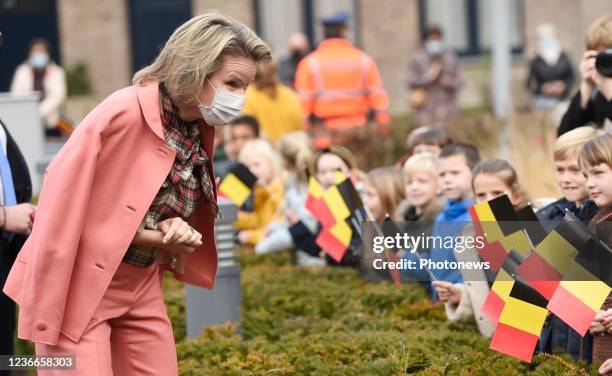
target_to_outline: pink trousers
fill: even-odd
[[[36,355],[76,355],[76,371],[39,371],[38,375],[76,375],[99,376],[116,375],[120,376],[145,375],[178,375],[177,357],[171,323],[168,318],[163,298],[160,276],[157,262],[147,268],[140,268],[122,262],[119,267],[79,342],[75,343],[61,334],[56,346],[36,343]]]

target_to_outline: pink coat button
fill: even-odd
[[[39,322],[38,324],[37,322],[36,328],[41,331],[43,331],[47,329],[47,325],[45,323],[41,322]]]

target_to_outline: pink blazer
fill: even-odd
[[[18,333],[19,338],[52,345],[57,343],[60,332],[75,342],[79,340],[109,284],[151,203],[169,172],[175,157],[175,151],[165,143],[160,116],[158,82],[153,82],[143,86],[132,86],[115,92],[89,113],[47,168],[32,233],[20,252],[4,287],[4,292],[20,306]],[[217,267],[217,256],[214,238],[214,216],[211,206],[202,202],[188,221],[203,237],[203,244],[189,256],[182,273],[172,270],[176,278],[185,282],[207,288],[213,288]],[[211,156],[215,129],[202,121],[199,125],[204,149]]]

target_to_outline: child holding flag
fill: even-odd
[[[300,131],[289,133],[281,137],[278,143],[278,148],[285,168],[289,174],[285,183],[285,193],[283,205],[285,216],[281,221],[274,222],[269,225],[265,237],[255,246],[255,252],[261,254],[295,249],[295,244],[289,231],[290,224],[301,220],[311,231],[315,231],[318,222],[305,207],[308,191],[308,165],[312,157],[311,140],[307,133]],[[298,265],[324,265],[325,261],[317,257],[313,257],[300,250],[296,250],[295,260]]]
[[[584,223],[588,223],[598,210],[596,204],[589,200],[586,185],[586,179],[578,163],[578,157],[581,149],[586,142],[594,138],[597,134],[597,130],[593,127],[584,126],[570,131],[560,136],[555,142],[553,148],[553,156],[555,167],[555,175],[557,184],[562,193],[563,197],[541,209],[535,214],[548,232],[555,228],[561,221],[567,209],[571,212]],[[592,338],[588,333],[584,338],[555,315],[551,315],[543,328],[540,338],[538,352],[552,353],[556,349],[561,349],[571,355],[577,360],[591,361],[592,351]]]
[[[489,292],[488,276],[485,270],[461,270],[464,283],[453,284],[442,281],[433,281],[441,301],[445,302],[445,309],[448,319],[454,322],[471,322],[475,321],[481,334],[486,337],[490,337],[495,328],[494,324],[481,312],[481,308]],[[514,209],[518,211],[527,205],[527,196],[519,183],[516,171],[507,161],[499,159],[482,160],[472,171],[472,188],[476,203],[486,202],[507,193]],[[455,255],[459,261],[481,261],[477,250],[472,247],[456,253]],[[474,236],[475,232],[473,225],[467,225],[463,232],[464,236]]]
[[[362,276],[371,281],[387,280],[391,279],[400,285],[401,279],[399,270],[393,271],[370,269],[375,259],[379,259],[394,262],[399,261],[398,249],[393,248],[387,249],[384,254],[376,254],[371,247],[375,236],[385,235],[385,221],[398,221],[397,212],[397,207],[399,203],[405,196],[404,186],[401,174],[392,166],[373,169],[367,175],[364,184],[363,202],[369,215],[368,221],[372,221],[371,226],[364,226],[362,249],[361,253],[363,258],[362,267]]]
[[[258,179],[253,191],[254,197],[254,212],[239,211],[235,227],[240,230],[238,234],[238,240],[243,244],[254,246],[263,238],[265,230],[269,223],[276,219],[280,219],[280,210],[284,192],[281,161],[279,155],[270,143],[264,140],[253,140],[246,143],[239,154],[239,162],[245,165]]]
[[[316,153],[313,157],[310,170],[316,179],[317,184],[320,184],[320,189],[325,190],[329,189],[337,183],[338,175],[351,179],[356,187],[359,187],[359,183],[356,178],[356,168],[355,159],[352,153],[344,147],[340,146],[332,146]],[[351,226],[352,234],[348,247],[341,260],[337,261],[327,253],[318,245],[316,240],[323,227],[319,224],[314,234],[303,221],[298,218],[289,218],[291,225],[289,230],[293,240],[297,247],[312,256],[323,258],[329,266],[357,266],[359,263],[359,252],[361,244],[361,239],[354,226]]]
[[[612,134],[608,132],[585,143],[581,150],[579,158],[579,164],[586,177],[586,186],[590,197],[601,210],[601,211],[592,218],[589,227],[598,238],[612,248],[612,144]],[[609,318],[609,314],[612,307],[612,296],[608,296],[590,329],[593,339],[593,363],[602,362],[612,357],[612,326],[607,318],[604,322],[604,317]]]

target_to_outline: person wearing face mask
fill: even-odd
[[[228,17],[217,14],[201,14],[176,29],[153,62],[136,73],[131,86],[113,93],[87,115],[47,168],[31,234],[21,250],[4,286],[4,292],[19,305],[18,337],[34,342],[37,355],[76,355],[74,375],[109,374],[178,375],[178,366],[172,327],[167,315],[160,282],[163,271],[169,271],[180,281],[206,288],[214,287],[217,265],[214,226],[218,210],[216,199],[217,184],[212,167],[212,148],[216,126],[222,126],[238,116],[243,105],[246,88],[254,78],[257,64],[270,61],[270,48],[246,26]],[[55,375],[54,371],[41,371],[39,375]]]
[[[556,30],[554,26],[550,24],[543,24],[538,27],[536,32],[538,37],[537,46],[537,54],[534,59],[530,62],[529,71],[527,82],[527,89],[534,98],[532,105],[536,110],[552,110],[563,100],[567,97],[568,93],[574,82],[574,75],[572,65],[567,54],[563,51],[560,43],[556,35]]]
[[[442,29],[435,25],[429,27],[422,47],[413,54],[409,66],[408,78],[409,100],[410,105],[415,112],[418,122],[424,125],[431,122],[441,121],[458,116],[457,94],[464,82],[463,73],[455,53],[444,46]]]
[[[299,63],[309,52],[309,43],[307,38],[302,32],[296,32],[291,34],[288,40],[288,44],[289,54],[284,59],[280,60],[278,67],[278,74],[281,81],[284,85],[294,88],[296,70]]]
[[[10,92],[14,94],[22,94],[34,91],[41,92],[41,100],[39,108],[41,116],[44,122],[46,135],[49,137],[58,137],[62,135],[57,126],[60,119],[60,114],[66,99],[67,91],[64,69],[50,59],[51,51],[50,45],[45,39],[34,39],[30,45],[28,59],[16,69],[11,83]]]

